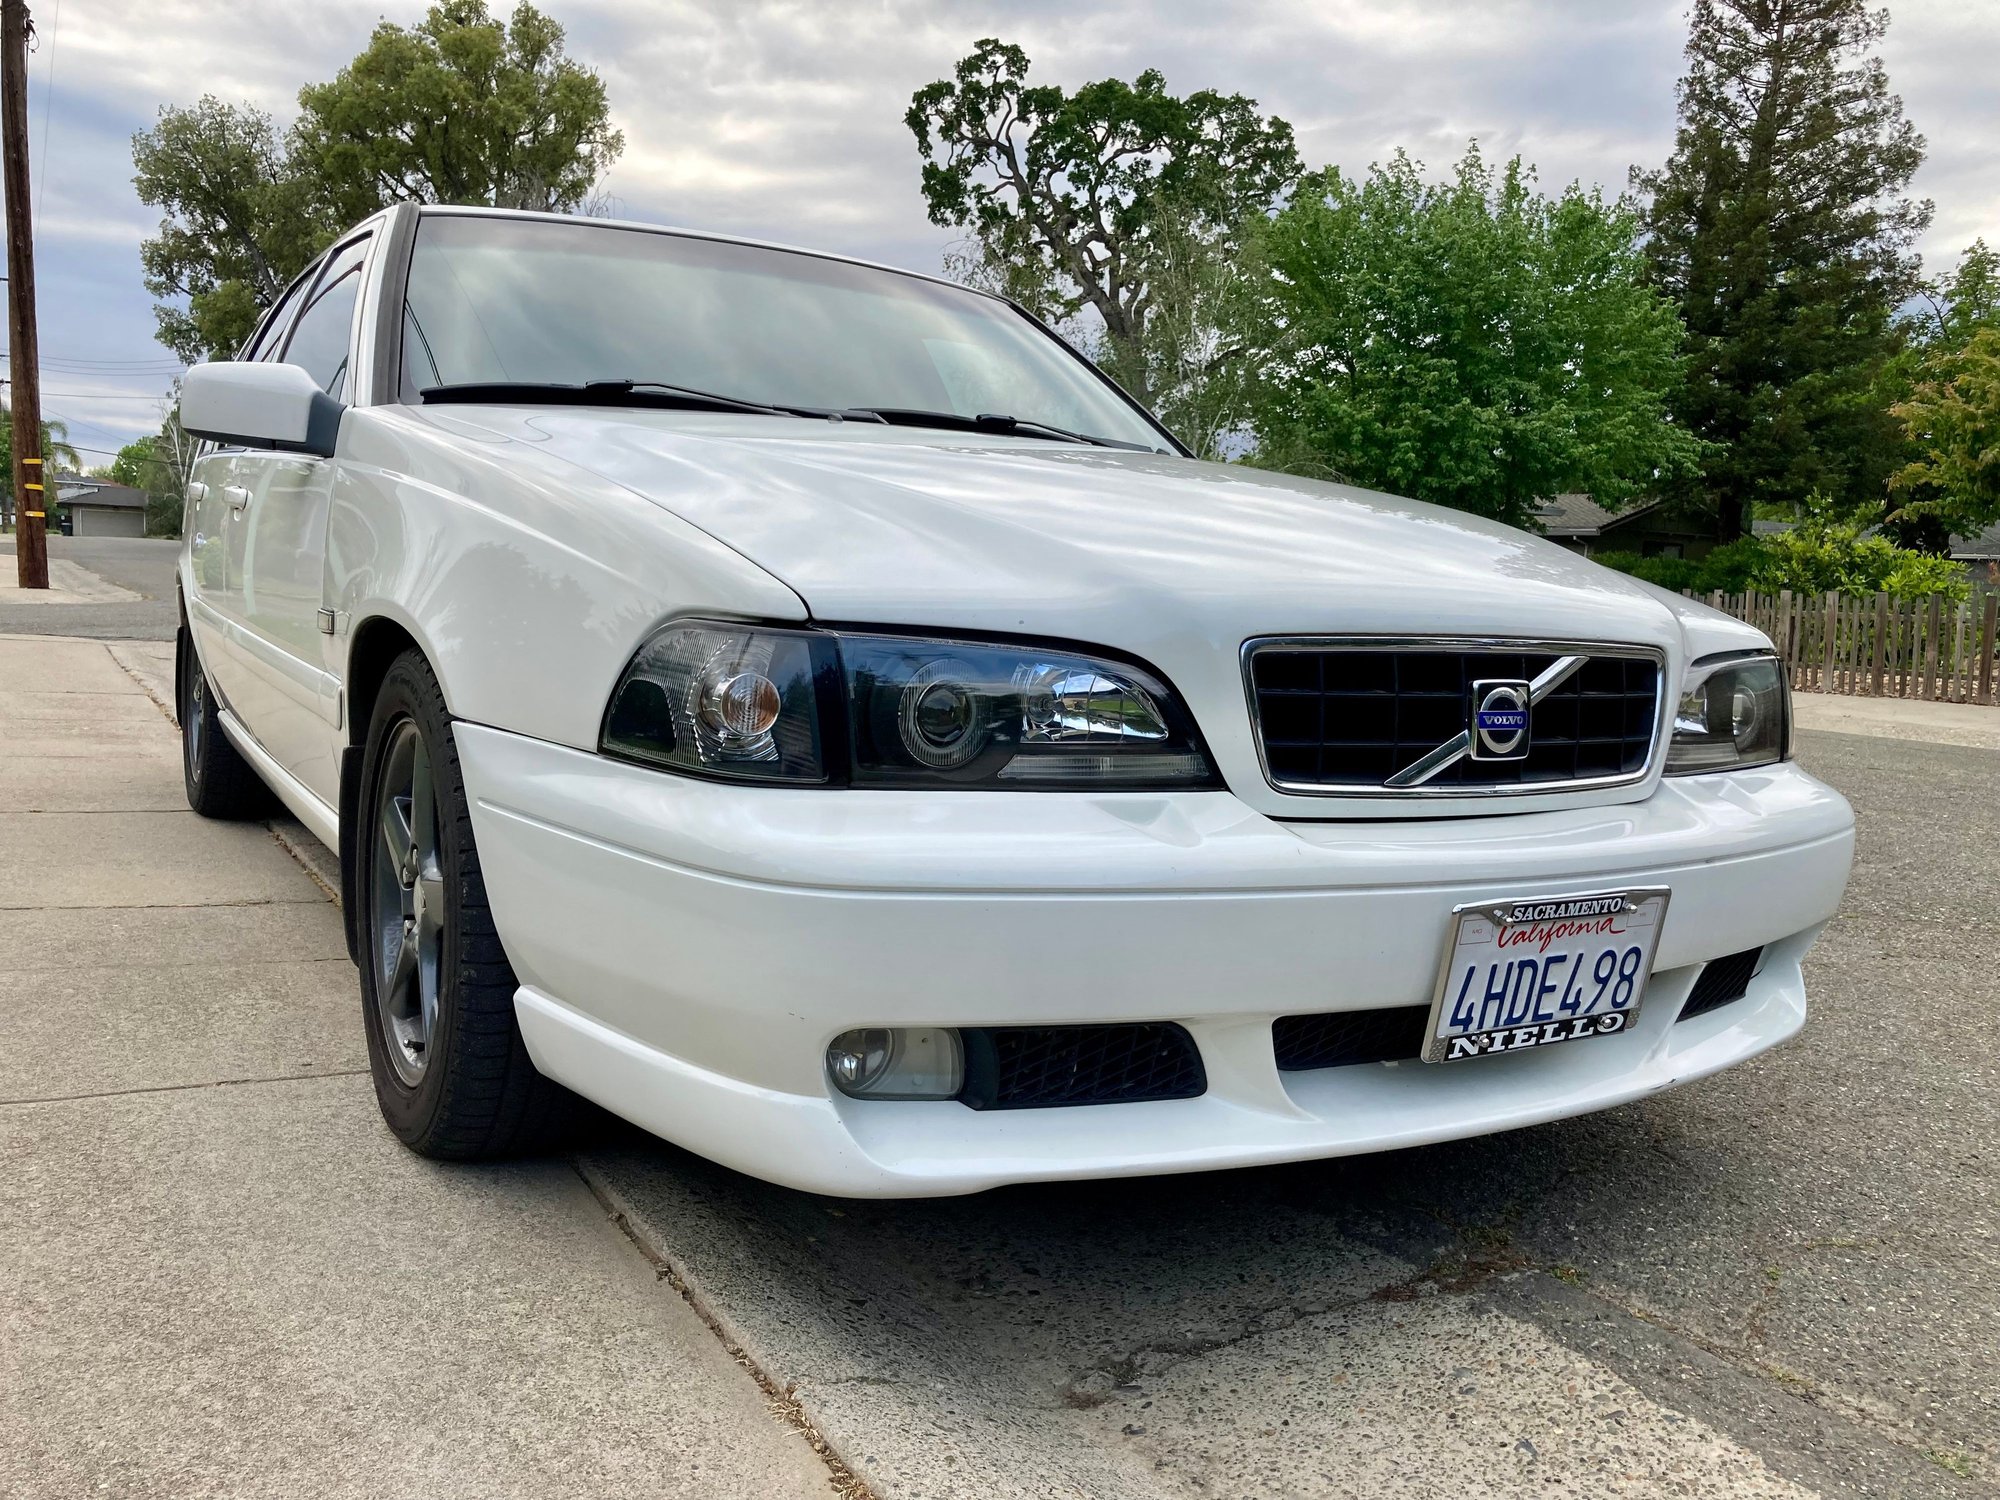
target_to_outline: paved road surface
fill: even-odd
[[[172,640],[178,623],[174,573],[180,542],[162,539],[112,538],[74,538],[58,536],[48,538],[50,561],[71,560],[110,584],[140,595],[136,600],[115,603],[61,604],[22,602],[12,590],[0,591],[0,635],[18,633],[90,637],[101,639]],[[0,537],[0,570],[11,585],[17,568],[12,534]]]
[[[1861,857],[1848,902],[1810,962],[1814,1017],[1799,1041],[1725,1075],[1609,1113],[1477,1141],[1343,1162],[1125,1183],[1006,1190],[967,1200],[902,1204],[836,1202],[763,1186],[618,1128],[590,1142],[577,1165],[728,1336],[804,1409],[881,1496],[1304,1497],[1610,1496],[1961,1497],[2000,1495],[2000,1061],[1983,1040],[2000,1021],[2000,750],[1884,737],[1879,713],[1864,736],[1806,730],[1801,757],[1856,800]],[[0,1014],[34,1031],[14,1057],[67,1057],[90,1093],[137,1086],[154,1107],[213,1111],[162,1127],[185,1148],[174,1169],[201,1201],[228,1196],[226,1164],[272,1133],[274,1154],[222,1220],[256,1270],[325,1264],[332,1240],[406,1237],[412,1287],[437,1285],[465,1317],[482,1305],[434,1245],[495,1200],[514,1217],[477,1242],[520,1341],[482,1351],[501,1381],[539,1338],[556,1338],[563,1379],[622,1410],[653,1379],[685,1391],[696,1353],[664,1337],[656,1369],[591,1354],[643,1305],[610,1277],[578,1296],[538,1302],[530,1266],[603,1221],[557,1177],[417,1168],[388,1145],[360,1081],[351,975],[245,979],[238,972],[312,907],[294,894],[255,913],[255,941],[239,936],[239,912],[167,935],[126,914],[68,936],[64,967],[201,961],[215,1008],[161,1009],[158,984],[47,978]],[[7,1222],[56,1223],[1,1251],[92,1286],[86,1346],[119,1350],[111,1307],[135,1342],[202,1361],[211,1334],[235,1350],[242,1326],[176,1322],[175,1278],[129,1248],[176,1224],[165,1159],[137,1151],[107,1122],[80,1153],[70,1134],[37,1136],[0,1178],[34,1197]],[[128,846],[69,822],[28,851],[31,889],[67,879],[82,855],[150,889],[185,881],[205,902],[270,859],[257,834],[197,824]],[[105,796],[139,776],[121,749],[119,766],[88,772],[6,756],[0,807],[22,795]],[[104,1421],[105,1401],[36,1366],[62,1430]],[[180,1453],[144,1418],[97,1440],[136,1464]],[[163,1083],[283,1068],[328,1078],[192,1092]],[[580,1464],[633,1429],[579,1411],[568,1435]],[[165,723],[105,715],[105,743],[157,746]],[[14,1323],[0,1327],[0,1403],[21,1386]],[[317,1391],[283,1361],[257,1374],[273,1389]],[[250,1108],[257,1088],[294,1090],[277,1116]],[[400,1316],[438,1317],[398,1282]],[[322,1435],[333,1417],[279,1414]]]

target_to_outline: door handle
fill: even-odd
[[[185,491],[186,497],[190,502],[198,503],[205,500],[208,494],[208,485],[204,482],[191,480],[187,483]]]
[[[222,495],[236,512],[241,512],[250,501],[251,493],[247,487],[236,485],[225,485],[222,489]]]

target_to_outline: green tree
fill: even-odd
[[[1892,526],[1920,529],[1927,537],[1977,534],[2000,520],[2000,321],[1975,327],[1961,347],[1940,349],[1925,362],[1922,378],[1908,398],[1892,408],[1919,454],[1890,477],[1890,489],[1900,503],[1887,519]]]
[[[564,31],[554,20],[523,0],[505,23],[490,15],[484,0],[441,0],[411,29],[385,21],[376,26],[368,47],[329,83],[304,87],[294,149],[315,173],[337,220],[350,223],[386,203],[409,200],[568,212],[584,202],[598,177],[623,151],[623,135],[611,126],[605,88],[597,74],[563,55]]]
[[[1581,490],[1610,506],[1695,467],[1700,444],[1664,418],[1667,401],[1679,378],[1680,325],[1671,304],[1645,284],[1632,208],[1571,186],[1555,199],[1539,193],[1517,159],[1496,175],[1474,146],[1442,185],[1426,181],[1419,165],[1401,152],[1357,182],[1332,168],[1309,177],[1259,237],[1268,274],[1244,333],[1264,374],[1253,412],[1260,462],[1329,476],[1525,525],[1539,499]]]
[[[78,473],[82,468],[81,457],[77,449],[69,444],[67,424],[58,419],[45,419],[41,425],[41,454],[44,468],[51,473],[60,472]],[[0,475],[6,476],[5,483],[12,484],[12,465],[13,421],[10,408],[0,407]]]
[[[229,357],[248,337],[260,315],[335,232],[314,185],[297,167],[267,114],[205,96],[191,107],[164,107],[153,130],[132,137],[139,200],[164,211],[158,234],[142,243],[141,258],[146,288],[162,301],[155,306],[159,340],[186,361]]]
[[[395,201],[418,201],[565,210],[576,208],[624,144],[610,124],[603,86],[595,74],[563,56],[563,30],[530,4],[519,4],[506,24],[490,17],[482,0],[439,0],[414,29],[380,24],[366,49],[331,82],[302,88],[300,121],[282,137],[267,114],[205,97],[192,107],[163,109],[153,130],[133,136],[135,182],[141,201],[164,211],[160,231],[140,247],[147,288],[162,301],[155,309],[160,340],[186,360],[230,357],[288,283],[342,228]]]
[[[1889,88],[1881,60],[1867,54],[1883,36],[1888,18],[1859,0],[1694,0],[1674,152],[1662,169],[1633,176],[1647,200],[1648,254],[1654,277],[1678,304],[1687,329],[1688,372],[1675,409],[1686,426],[1715,445],[1703,473],[1722,541],[1739,536],[1758,502],[1796,505],[1822,489],[1854,502],[1877,500],[1896,457],[1897,432],[1878,391],[1878,375],[1895,348],[1891,314],[1915,286],[1914,240],[1930,220],[1931,204],[1904,196],[1925,146]]]
[[[905,117],[923,161],[922,188],[932,223],[967,231],[975,247],[968,259],[982,281],[1015,296],[1037,314],[1058,322],[1088,308],[1120,377],[1140,400],[1151,402],[1176,379],[1170,370],[1186,339],[1171,338],[1165,355],[1146,339],[1164,279],[1174,277],[1174,257],[1227,255],[1246,221],[1263,215],[1300,173],[1300,163],[1289,124],[1260,116],[1254,100],[1205,90],[1181,98],[1167,93],[1162,75],[1150,69],[1131,82],[1108,78],[1068,92],[1056,85],[1027,85],[1029,61],[1023,49],[988,37],[956,65],[953,77],[919,88]]]

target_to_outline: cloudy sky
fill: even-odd
[[[542,0],[568,30],[571,53],[603,74],[628,149],[605,183],[622,216],[745,233],[934,271],[947,237],[924,219],[913,144],[901,120],[912,90],[942,75],[981,36],[1000,35],[1026,47],[1038,78],[1069,85],[1157,66],[1177,93],[1204,87],[1247,93],[1294,123],[1306,161],[1358,170],[1400,145],[1439,168],[1476,136],[1493,155],[1523,154],[1551,187],[1575,179],[1621,189],[1632,163],[1656,164],[1671,144],[1686,0],[1014,0]],[[138,245],[157,220],[132,192],[128,140],[168,104],[188,104],[204,92],[290,117],[299,85],[329,77],[363,45],[377,20],[415,21],[425,0],[31,0],[40,42],[30,61],[30,125],[36,188],[45,411],[66,420],[87,461],[103,463],[119,443],[152,428],[175,362],[154,340],[150,300],[140,283]],[[1977,234],[2000,242],[2000,115],[1989,67],[2000,54],[2000,5],[1962,0],[1889,0],[1895,18],[1884,51],[1892,82],[1931,149],[1916,188],[1938,205],[1926,263],[1948,262]]]

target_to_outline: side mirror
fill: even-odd
[[[194,366],[183,379],[180,414],[183,429],[198,437],[230,445],[278,450],[330,457],[334,451],[344,405],[321,389],[306,370],[296,365],[250,362],[216,362]]]

